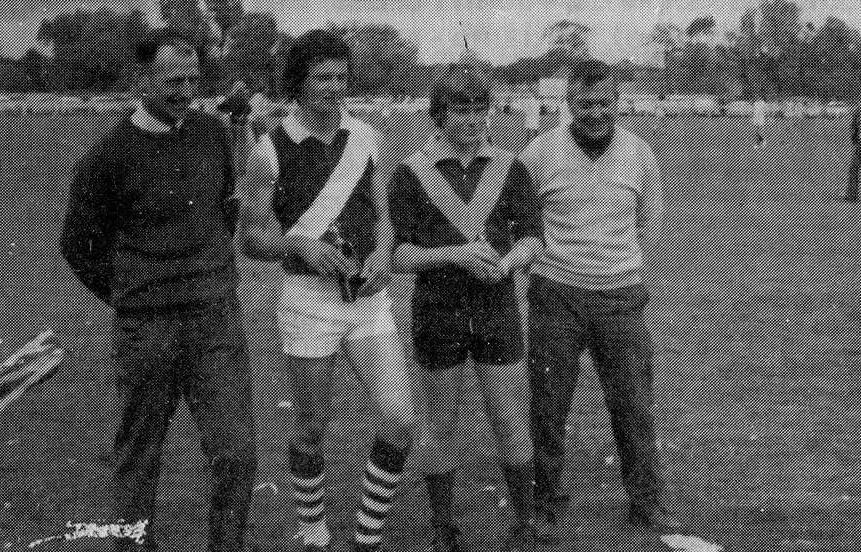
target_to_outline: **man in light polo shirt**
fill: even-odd
[[[571,123],[546,132],[533,140],[519,157],[530,172],[542,206],[546,251],[533,266],[529,293],[530,313],[530,362],[532,397],[531,423],[535,449],[535,501],[549,523],[556,524],[566,501],[561,493],[560,476],[564,463],[566,423],[579,370],[578,359],[585,348],[590,350],[603,388],[621,463],[623,484],[630,498],[629,523],[655,530],[672,530],[681,525],[663,503],[664,483],[659,471],[653,411],[653,344],[642,314],[649,297],[641,278],[644,246],[657,238],[662,212],[661,181],[654,155],[645,141],[616,124],[619,95],[615,78],[606,64],[593,60],[575,62],[568,77],[567,98]]]

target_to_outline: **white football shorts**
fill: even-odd
[[[392,312],[392,303],[387,288],[372,296],[358,298],[354,303],[345,303],[341,298],[340,290],[335,278],[312,275],[285,274],[277,314],[278,323],[284,351],[288,355],[301,358],[325,358],[339,351],[344,343],[372,337],[398,334]]]

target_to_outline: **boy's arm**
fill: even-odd
[[[420,185],[410,170],[402,164],[395,171],[389,191],[389,203],[393,232],[393,266],[395,271],[405,273],[416,273],[448,266],[459,266],[483,281],[498,281],[503,275],[500,268],[498,254],[487,242],[476,242],[460,245],[426,248],[415,244],[414,229],[420,215],[417,208],[419,199],[417,192]]]
[[[248,257],[262,261],[294,263],[298,260],[306,263],[318,273],[327,275],[346,274],[351,270],[350,264],[337,249],[320,241],[301,235],[284,234],[272,208],[272,200],[275,189],[276,179],[268,157],[260,146],[250,155],[241,193],[241,211],[238,230],[238,238],[243,253]]]

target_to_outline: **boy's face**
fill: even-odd
[[[594,140],[599,140],[609,135],[615,123],[618,112],[618,94],[613,77],[608,77],[589,86],[577,81],[569,81],[567,89],[567,102],[572,118],[572,127],[576,133]]]
[[[325,59],[312,63],[307,76],[303,82],[297,99],[298,103],[306,107],[322,113],[332,113],[340,110],[348,91],[349,77],[349,64],[347,60],[337,59]]]
[[[447,105],[441,128],[442,133],[453,145],[462,147],[471,146],[483,140],[487,133],[489,105],[483,101],[465,102],[452,102]]]
[[[151,115],[171,125],[186,117],[192,101],[199,89],[200,73],[199,60],[196,52],[190,45],[183,43],[162,45],[158,50],[152,66],[143,70],[141,81],[144,94],[144,102]]]

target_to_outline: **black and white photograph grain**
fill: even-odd
[[[4,0],[0,5],[0,552],[860,552],[861,534],[861,0]]]

